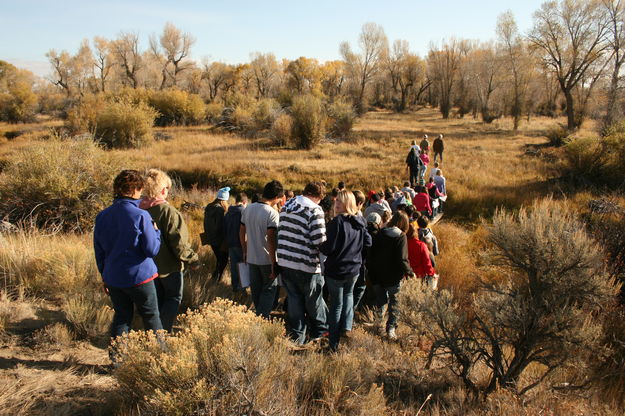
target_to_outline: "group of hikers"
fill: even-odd
[[[249,288],[256,314],[268,319],[278,304],[280,286],[286,291],[285,306],[289,335],[296,344],[328,338],[330,350],[337,351],[341,338],[353,329],[354,312],[368,290],[379,323],[387,312],[385,331],[388,339],[395,339],[399,311],[397,298],[403,279],[418,278],[435,290],[438,280],[435,257],[439,254],[437,240],[429,226],[431,219],[442,211],[442,203],[446,198],[446,183],[437,161],[433,166],[426,185],[421,165],[429,165],[427,135],[419,145],[413,142],[406,160],[411,177],[400,190],[397,186],[367,193],[347,190],[343,182],[326,194],[327,183],[321,181],[308,183],[299,196],[285,189],[279,181],[273,180],[266,184],[261,194],[253,195],[250,202],[245,193],[235,193],[232,205],[229,186],[219,189],[215,199],[205,207],[202,244],[210,245],[215,256],[214,280],[220,280],[229,262],[232,290],[242,295]],[[192,247],[187,227],[181,213],[166,201],[173,182],[166,173],[157,169],[150,169],[145,177],[135,170],[124,170],[114,179],[114,203],[97,215],[94,232],[94,246],[97,265],[114,310],[110,337],[114,338],[130,330],[135,305],[147,330],[172,332],[182,297],[185,270],[199,268],[199,257]],[[419,154],[418,175],[413,177],[414,154]],[[434,157],[442,157],[442,135],[441,146],[435,146]]]

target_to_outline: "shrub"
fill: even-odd
[[[206,105],[206,117],[207,121],[214,124],[218,123],[221,117],[224,107],[221,103],[214,102]]]
[[[17,152],[0,174],[0,214],[11,222],[25,222],[42,227],[58,227],[68,230],[88,230],[92,228],[95,215],[110,203],[112,196],[112,180],[125,164],[125,159],[117,154],[110,154],[89,140],[74,140],[54,137],[44,142],[35,142]]]
[[[242,306],[219,299],[210,305],[206,305],[182,318],[183,331],[167,339],[167,347],[164,352],[156,337],[149,333],[131,333],[117,342],[122,358],[120,367],[115,374],[122,389],[132,395],[140,410],[150,414],[222,414],[226,415],[253,414],[259,415],[334,414],[383,414],[387,411],[382,390],[369,380],[369,367],[361,357],[341,354],[329,358],[313,354],[291,355],[290,343],[283,335],[284,329],[281,323],[264,320]]]
[[[85,96],[68,111],[65,124],[71,134],[76,134],[88,132],[92,133],[94,132],[98,122],[98,116],[104,109],[106,105],[106,101],[104,96],[100,94],[91,94]]]
[[[157,114],[152,108],[145,104],[134,104],[124,101],[107,103],[102,111],[97,114],[96,123],[94,127],[94,137],[108,148],[133,148],[140,147],[146,143],[151,137],[151,129]]]
[[[280,114],[272,124],[271,129],[270,136],[274,145],[279,146],[286,146],[291,143],[293,124],[293,120],[291,116],[287,114]]]
[[[205,119],[206,115],[206,105],[198,94],[190,94],[185,91],[172,89],[170,90],[154,91],[149,94],[148,104],[156,110],[159,114],[155,120],[156,126],[185,125],[194,125],[202,123]]]
[[[321,99],[309,94],[294,98],[291,112],[293,119],[293,136],[296,142],[297,147],[303,149],[311,149],[321,141],[325,134],[326,120],[326,116]]]
[[[593,180],[603,173],[608,160],[604,155],[605,151],[605,145],[598,140],[591,138],[577,138],[566,144],[565,149],[566,160],[571,174],[576,177],[582,177],[588,180]]]
[[[248,108],[244,107],[237,107],[231,112],[230,116],[229,121],[236,131],[239,131],[244,133],[253,130],[254,120],[251,112]]]
[[[346,139],[350,137],[352,130],[354,124],[357,116],[351,104],[344,101],[336,101],[329,106],[328,113],[330,120],[330,135],[335,138]]]
[[[0,120],[12,123],[27,122],[33,121],[35,117],[35,113],[38,102],[36,94],[34,94],[29,84],[23,81],[16,81],[9,86],[8,93],[0,94]]]
[[[281,111],[281,107],[277,101],[272,99],[260,99],[256,105],[253,111],[253,115],[252,115],[258,130],[265,130],[271,128],[273,123],[279,115]]]
[[[567,137],[568,137],[569,133],[565,126],[559,125],[551,129],[546,133],[547,139],[548,137],[549,143],[553,146],[560,146],[564,144]]]
[[[490,266],[498,268],[502,278],[492,283],[483,282],[481,291],[474,297],[470,309],[462,308],[452,292],[445,290],[434,292],[423,290],[418,282],[412,281],[405,285],[400,294],[403,321],[418,333],[425,332],[433,338],[429,359],[438,356],[447,357],[453,370],[473,394],[489,395],[499,386],[521,395],[538,385],[558,370],[577,367],[576,372],[570,372],[567,382],[575,384],[576,375],[587,376],[586,366],[594,356],[599,344],[601,329],[601,311],[615,299],[616,288],[603,269],[602,254],[596,244],[587,236],[579,222],[548,200],[535,203],[531,212],[522,208],[516,217],[501,210],[495,216],[492,224],[487,227],[490,250],[485,254]],[[485,373],[487,380],[480,380],[477,371],[479,367],[490,369]]]

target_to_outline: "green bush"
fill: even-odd
[[[337,101],[329,105],[328,112],[330,128],[330,135],[335,138],[348,139],[351,135],[352,129],[357,117],[353,107],[350,103],[343,101]]]
[[[548,131],[546,135],[549,140],[549,143],[553,146],[561,146],[565,143],[565,139],[568,137],[569,133],[565,126],[560,125],[553,128]]]
[[[305,149],[311,149],[321,141],[325,137],[326,119],[326,114],[321,99],[309,94],[294,98],[291,110],[291,114],[293,118],[293,136],[298,148]]]
[[[205,120],[206,114],[206,105],[198,94],[190,94],[185,91],[170,89],[172,90],[154,91],[149,94],[148,100],[148,104],[156,110],[159,114],[154,123],[158,126],[185,125],[196,125],[201,123]]]
[[[36,94],[34,94],[30,86],[25,82],[19,81],[12,84],[9,88],[8,93],[4,94],[0,94],[0,120],[7,121],[11,123],[29,122],[34,120],[38,101]]]
[[[126,164],[125,160],[118,155],[104,151],[99,145],[90,140],[80,140],[62,139],[54,136],[45,142],[35,142],[17,152],[0,174],[0,215],[12,222],[25,222],[42,227],[58,227],[68,230],[91,230],[96,213],[111,203],[112,195],[112,182],[115,176]]]
[[[88,132],[92,133],[94,132],[98,122],[98,114],[102,112],[107,104],[105,96],[101,94],[90,94],[81,98],[81,100],[68,110],[65,125],[71,134],[76,134]]]
[[[605,150],[605,145],[599,140],[592,138],[579,138],[570,141],[565,147],[565,154],[571,174],[577,177],[583,177],[591,181],[603,173],[608,161],[604,154]]]
[[[286,146],[290,145],[292,137],[293,119],[290,115],[286,114],[281,114],[276,118],[271,127],[270,136],[273,144],[277,146]]]
[[[119,101],[117,102],[110,102],[105,105],[101,112],[97,113],[96,119],[96,123],[93,130],[95,138],[105,145],[108,148],[133,148],[140,147],[146,143],[151,137],[151,132],[157,113],[154,109],[143,103],[135,104],[125,101]]]
[[[257,130],[263,130],[270,129],[274,121],[280,115],[281,109],[280,104],[276,100],[272,99],[260,99],[256,104],[252,114]]]

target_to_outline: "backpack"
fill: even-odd
[[[417,154],[416,150],[412,147],[407,157],[406,162],[409,167],[413,169],[418,169],[422,164],[423,166],[423,162]]]

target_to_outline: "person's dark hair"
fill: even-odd
[[[409,229],[409,219],[405,212],[401,211],[397,211],[392,217],[388,223],[387,227],[396,227],[400,229],[405,234]]]
[[[117,176],[114,180],[113,189],[114,197],[118,198],[131,195],[137,190],[142,190],[145,184],[144,179],[140,172],[136,170],[122,170]]]
[[[284,194],[284,190],[282,185],[278,180],[273,180],[265,185],[262,195],[263,198],[267,200],[272,200],[276,198],[281,198]]]
[[[340,190],[339,188],[333,188],[331,194],[332,198],[336,198],[337,197]]]
[[[413,209],[413,212],[411,218],[415,221],[423,215],[413,207],[412,205]]]
[[[312,182],[308,184],[307,184],[305,188],[304,187],[303,195],[309,197],[319,198],[323,199],[325,195],[326,190],[324,184],[320,182]]]
[[[237,193],[235,197],[235,202],[238,203],[247,203],[248,199],[248,197],[246,193],[242,192],[238,193]]]
[[[391,188],[387,188],[384,194],[385,198],[386,199],[388,200],[392,198],[393,196],[393,192]]]
[[[417,223],[420,228],[427,228],[429,224],[429,221],[427,217],[423,215],[422,215],[417,219]]]
[[[381,198],[379,194],[377,193],[373,194],[372,193],[371,200],[373,202],[377,202],[381,200]]]
[[[320,202],[319,201],[319,206],[322,208],[325,213],[327,213],[331,212],[334,205],[334,203],[331,197],[329,196],[325,196],[327,197],[322,198]]]
[[[409,206],[405,204],[400,204],[399,205],[398,204],[396,208],[399,212],[400,211],[406,212],[406,208]],[[407,214],[408,216],[408,213]]]
[[[257,193],[254,193],[252,196],[251,202],[254,203],[259,202],[261,199],[261,194]]]
[[[434,183],[434,177],[430,177],[429,179],[429,183]]]
[[[338,189],[341,190],[345,189],[345,183],[342,181],[341,180],[338,184]]]
[[[294,191],[290,190],[286,190],[285,193],[285,197],[286,195],[287,200],[293,198],[295,196]]]
[[[424,193],[426,192],[426,188],[424,186],[420,185],[416,188],[416,192],[419,193]]]
[[[409,181],[405,181],[403,185],[405,187],[410,187],[410,185],[411,185]]]
[[[359,190],[354,190],[353,193],[355,197],[356,203],[359,206],[364,204],[366,200],[366,198],[363,192]]]

